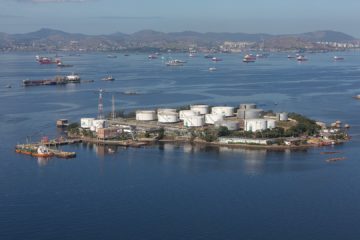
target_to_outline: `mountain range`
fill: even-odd
[[[357,39],[345,33],[327,30],[297,34],[275,35],[260,33],[255,34],[241,33],[228,33],[224,32],[220,33],[211,32],[205,33],[201,33],[192,31],[174,32],[167,33],[151,30],[145,30],[129,34],[119,32],[106,35],[90,35],[75,33],[70,33],[58,30],[44,28],[37,31],[23,34],[14,34],[0,33],[0,49],[18,49],[45,48],[49,47],[56,48],[61,48],[68,47],[75,44],[80,48],[96,50],[98,48],[112,49],[151,48],[177,48],[186,47],[190,45],[205,46],[209,46],[218,45],[225,41],[241,41],[261,43],[262,42],[268,45],[285,45],[289,48],[302,46],[305,44],[320,42],[352,42],[357,41]]]

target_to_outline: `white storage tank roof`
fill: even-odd
[[[158,112],[157,116],[158,118],[158,122],[161,123],[175,123],[179,121],[179,114],[175,112]]]
[[[244,114],[245,118],[243,119],[253,119],[260,118],[263,111],[262,109],[250,109],[245,111],[245,116]]]
[[[200,127],[204,126],[205,122],[205,117],[202,115],[198,116],[189,116],[184,118],[184,126],[187,127]]]
[[[206,114],[205,117],[205,123],[208,124],[214,124],[219,121],[222,121],[224,119],[223,115],[217,114]]]
[[[215,114],[221,115],[225,117],[229,117],[234,115],[234,107],[228,106],[215,106],[217,107],[212,107],[212,112],[210,113]]]
[[[182,110],[180,111],[179,112],[179,118],[180,120],[184,120],[184,118],[191,116],[197,116],[201,114],[197,111],[189,110]]]
[[[208,113],[209,111],[209,106],[207,105],[191,105],[190,108],[191,110],[199,112],[202,115],[204,115]]]
[[[140,110],[136,111],[136,120],[141,121],[151,121],[156,120],[156,112],[153,110]]]
[[[172,108],[159,108],[158,110],[157,108],[157,113],[167,112],[171,112],[175,113],[178,111],[176,109]]]
[[[81,118],[80,120],[80,124],[81,128],[91,128],[89,127],[93,126],[93,121],[96,119],[92,118]]]

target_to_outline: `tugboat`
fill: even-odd
[[[256,61],[256,57],[255,56],[251,54],[248,54],[244,56],[243,61],[245,63],[251,63]]]
[[[296,58],[298,62],[308,61],[308,60],[304,55],[300,55]]]

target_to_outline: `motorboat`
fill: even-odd
[[[170,60],[166,62],[166,65],[169,66],[182,66],[185,62],[186,64],[186,61],[175,59],[174,60]]]
[[[112,76],[110,75],[101,79],[104,81],[113,81],[116,79]]]
[[[211,60],[215,62],[222,61],[222,59],[221,58],[213,57]]]
[[[148,56],[148,59],[157,59],[157,55],[153,54],[152,54]]]
[[[308,61],[308,59],[303,55],[298,55],[300,56],[296,56],[298,57],[296,58],[298,62]]]
[[[333,57],[334,61],[339,61],[344,60],[344,57],[336,56]]]

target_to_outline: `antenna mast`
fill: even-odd
[[[103,91],[101,88],[99,91],[98,109],[98,119],[104,119],[103,112],[103,100],[102,95]]]

